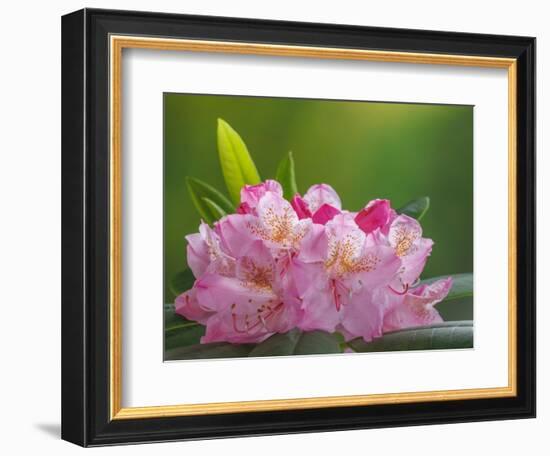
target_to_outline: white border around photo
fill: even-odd
[[[123,139],[123,304],[122,331],[123,407],[355,395],[508,386],[508,200],[501,195],[508,195],[508,97],[507,70],[415,64],[328,60],[125,49],[123,53]],[[474,350],[458,350],[293,357],[163,362],[163,92],[195,93],[474,105],[474,323],[475,327]],[[460,223],[459,219],[444,223]]]

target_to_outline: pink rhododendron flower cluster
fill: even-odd
[[[313,185],[304,196],[295,195],[291,202],[284,199],[281,185],[272,179],[258,185],[243,187],[237,213],[225,216],[211,227],[201,222],[199,232],[186,237],[188,263],[196,279],[193,288],[176,298],[176,312],[188,319],[198,321],[207,327],[201,342],[258,343],[276,333],[284,333],[294,328],[340,332],[348,339],[359,337],[369,341],[385,332],[443,321],[434,306],[447,296],[452,284],[451,278],[417,286],[420,275],[431,252],[433,241],[422,237],[422,228],[416,220],[405,215],[398,215],[387,200],[373,200],[358,212],[343,211],[338,194],[327,184]]]

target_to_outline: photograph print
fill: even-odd
[[[473,106],[171,93],[164,93],[164,361],[271,356],[330,355],[352,356],[359,353],[473,348]]]

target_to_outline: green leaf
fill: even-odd
[[[283,189],[284,198],[290,201],[298,191],[296,182],[295,177],[295,168],[294,163],[293,156],[290,150],[287,155],[280,161],[278,166],[276,176],[276,180],[282,185]]]
[[[453,280],[453,284],[451,289],[446,297],[442,302],[464,298],[473,296],[473,273],[463,273],[459,274],[450,275]],[[420,284],[429,284],[434,282],[438,280],[445,279],[449,277],[449,275],[445,276],[441,276],[428,279],[420,281]]]
[[[314,354],[323,354],[342,353],[342,348],[341,343],[342,337],[337,333],[329,333],[322,331],[313,331],[309,332],[304,332],[296,345],[294,352],[295,355]]]
[[[175,312],[175,308],[174,304],[164,304],[164,328],[165,332],[177,331],[177,330],[188,327],[192,325],[200,325],[199,323],[189,320],[180,315]]]
[[[321,331],[302,332],[296,328],[284,334],[275,334],[259,344],[239,344],[221,343],[199,344],[184,346],[173,348],[166,347],[165,360],[215,358],[275,356],[316,354],[342,353],[343,349],[341,335],[337,333],[332,334]]]
[[[195,281],[195,278],[191,270],[188,268],[174,275],[169,283],[170,289],[174,295],[178,295],[192,288]]]
[[[205,334],[205,327],[202,325],[196,322],[188,320],[175,313],[174,304],[166,304],[164,307],[164,332],[165,336],[164,349],[169,350],[176,348],[200,343],[200,338]]]
[[[164,304],[164,327],[165,331],[172,328],[176,328],[188,321],[184,319],[184,318],[177,314],[175,312],[174,304]]]
[[[195,322],[188,321],[185,325],[165,331],[165,342],[164,346],[165,350],[169,350],[182,347],[198,344],[200,343],[200,339],[205,333],[205,327]]]
[[[284,334],[275,334],[256,346],[249,354],[250,357],[261,356],[275,356],[294,355],[317,354],[342,353],[341,340],[339,336],[321,331],[302,332],[296,329],[294,329]]]
[[[233,344],[221,342],[216,343],[202,344],[191,345],[184,347],[176,348],[166,351],[164,359],[166,361],[174,360],[195,359],[229,358],[240,357],[246,357],[254,346],[250,344]]]
[[[249,356],[281,356],[293,354],[296,345],[300,337],[300,331],[295,329],[283,334],[277,334],[273,335],[258,345],[250,352]]]
[[[421,220],[428,210],[430,205],[430,199],[426,196],[411,201],[397,210],[398,213],[410,216],[418,220]]]
[[[228,214],[218,205],[213,201],[207,197],[203,197],[202,200],[206,205],[209,209],[212,214],[215,214],[215,220],[218,220],[222,218]]]
[[[218,150],[222,171],[230,197],[235,205],[239,204],[240,198],[240,190],[246,184],[252,185],[260,183],[261,180],[255,165],[251,158],[247,148],[244,142],[237,132],[226,122],[222,119],[218,119],[217,136]]]
[[[219,219],[220,210],[224,213],[230,213],[234,211],[234,207],[228,199],[220,192],[208,184],[196,178],[191,177],[187,177],[186,180],[187,187],[191,198],[196,208],[200,215],[206,222],[210,224]],[[212,203],[217,208],[213,209]]]
[[[381,337],[367,343],[361,337],[348,342],[348,346],[357,352],[377,352],[413,350],[473,348],[473,321],[456,321],[442,323],[431,326],[419,327],[406,329],[387,333]]]

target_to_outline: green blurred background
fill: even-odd
[[[431,208],[422,220],[424,236],[434,239],[435,245],[422,278],[473,271],[473,106],[412,104],[232,96],[174,94],[164,94],[164,256],[165,302],[173,302],[175,297],[168,286],[171,277],[186,267],[186,243],[184,236],[197,230],[200,218],[187,192],[184,178],[189,175],[204,180],[227,194],[217,156],[216,135],[217,117],[225,120],[243,137],[263,179],[274,177],[278,162],[289,150],[293,150],[298,187],[302,195],[312,183],[329,183],[341,196],[345,210],[358,210],[373,198],[388,198],[396,209],[415,197],[430,196]],[[454,301],[437,307],[445,320],[473,319],[472,300],[462,302]]]

